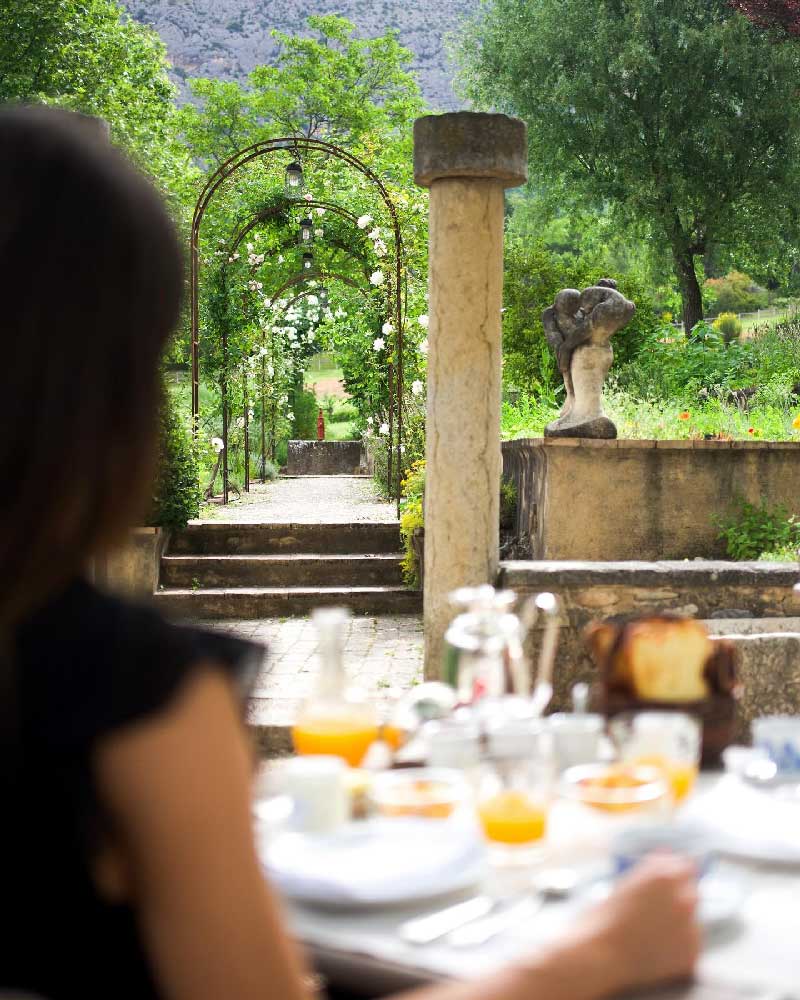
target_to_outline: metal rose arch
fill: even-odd
[[[209,176],[195,205],[190,238],[191,363],[192,369],[192,411],[194,435],[198,434],[200,403],[200,331],[199,308],[200,264],[200,233],[205,213],[220,186],[250,162],[277,153],[291,153],[297,161],[302,155],[317,152],[339,160],[356,170],[375,187],[389,214],[394,244],[394,276],[387,286],[387,319],[393,320],[396,340],[395,362],[388,362],[386,375],[388,388],[389,428],[388,481],[396,484],[396,496],[399,506],[401,485],[403,417],[403,394],[404,284],[406,267],[405,252],[396,208],[386,187],[378,175],[359,159],[345,149],[319,139],[300,137],[285,137],[257,142],[237,152]],[[223,330],[222,339],[223,369],[222,386],[223,502],[229,501],[227,370],[227,334]],[[334,203],[313,200],[310,205],[322,204],[354,222],[355,215]],[[247,232],[261,221],[256,215],[233,237],[238,245]],[[280,292],[318,275],[299,275],[285,283]],[[330,278],[344,280],[344,276],[331,273]],[[357,287],[351,279],[344,283]],[[279,293],[274,291],[271,298],[276,298]]]

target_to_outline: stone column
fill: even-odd
[[[501,372],[501,320],[503,272],[504,189],[525,183],[527,175],[527,137],[524,122],[502,115],[459,112],[417,119],[414,129],[414,164],[416,184],[430,188],[429,301],[425,523],[425,677],[434,680],[441,674],[443,636],[452,615],[447,596],[457,587],[495,581],[499,558],[499,491],[502,465],[500,443]]]

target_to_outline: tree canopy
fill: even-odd
[[[178,143],[175,131],[175,92],[167,74],[166,49],[156,33],[130,19],[116,0],[17,0],[0,4],[0,102],[16,101],[49,103],[101,117],[109,123],[113,141],[125,148],[167,189],[180,190],[190,172],[185,152]]]
[[[773,44],[768,34],[734,11],[727,0],[576,0],[489,0],[467,30],[461,44],[463,86],[477,104],[519,114],[529,125],[531,178],[534,185],[560,184],[562,191],[591,205],[612,207],[619,221],[645,224],[647,235],[668,247],[681,293],[687,331],[702,318],[702,300],[697,263],[712,247],[717,254],[732,246],[768,253],[778,234],[797,233],[796,211],[800,146],[800,107],[796,100],[800,48]]]
[[[190,80],[190,88],[200,106],[187,105],[182,111],[182,129],[193,153],[203,161],[218,163],[249,142],[285,135],[316,138],[347,146],[352,150],[381,148],[389,137],[396,162],[411,158],[409,122],[424,109],[416,79],[409,70],[412,54],[398,43],[395,31],[370,39],[357,37],[354,24],[336,15],[309,16],[307,23],[314,35],[306,37],[273,32],[280,45],[275,63],[256,67],[248,78],[248,85],[203,78]]]

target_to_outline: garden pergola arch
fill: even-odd
[[[199,314],[200,250],[200,233],[204,217],[212,200],[222,184],[252,161],[281,152],[287,152],[299,161],[303,154],[321,153],[339,160],[360,173],[375,187],[389,215],[394,246],[393,277],[389,311],[396,333],[396,365],[387,371],[389,390],[389,484],[393,484],[392,453],[396,446],[397,498],[399,504],[402,446],[403,332],[404,324],[402,288],[405,263],[405,252],[396,208],[386,187],[377,174],[360,159],[339,146],[318,139],[303,137],[285,137],[260,141],[240,150],[225,161],[209,176],[195,204],[190,237],[190,296],[192,391],[192,408],[193,428],[196,436],[199,425]],[[228,503],[228,417],[226,401],[227,357],[227,344],[223,343],[223,500]],[[397,434],[394,440],[394,403],[396,399]],[[296,202],[314,207],[315,199]],[[317,202],[320,207],[331,207]]]
[[[340,281],[356,291],[369,302],[374,301],[369,289],[349,276],[331,271],[308,273],[300,273],[287,280],[274,295],[273,301],[278,302],[283,293],[305,283],[314,285],[304,289],[285,301],[280,311],[281,314],[286,313],[297,301],[317,293],[317,282]],[[245,490],[249,490],[249,458],[250,454],[249,409],[247,386],[247,375],[243,373],[244,383],[243,421],[245,458]],[[261,452],[262,474],[265,468],[266,451],[265,418],[265,400],[262,393],[261,408]],[[391,482],[393,469],[391,448],[388,458],[388,477]],[[390,394],[392,392],[393,376],[393,367],[390,361],[388,366]],[[271,436],[274,453],[275,414],[273,405]],[[265,379],[264,371],[265,361],[262,356],[262,384]],[[224,456],[223,457],[223,480],[225,479]],[[390,406],[390,420],[393,411]]]

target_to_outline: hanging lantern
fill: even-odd
[[[329,304],[329,297],[327,289],[323,286],[319,291],[318,297],[320,306],[327,308]]]
[[[301,164],[295,160],[287,166],[285,173],[285,188],[287,196],[294,198],[298,197],[302,194],[303,184],[303,172]]]
[[[301,245],[312,245],[314,238],[314,225],[312,219],[308,218],[301,219],[300,226],[299,241]]]
[[[312,270],[314,262],[314,256],[312,252],[307,252],[302,255],[302,266],[304,271],[308,271]]]

